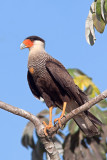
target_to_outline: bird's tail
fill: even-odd
[[[99,120],[92,114],[88,111],[84,111],[86,112],[83,112],[73,118],[74,120],[82,131],[83,131],[85,135],[91,137],[99,134],[99,131],[96,125],[97,125],[101,126],[102,124],[103,123]],[[68,113],[72,111],[74,109],[78,107],[80,107],[75,103],[73,102],[75,101],[71,101],[67,106],[66,110]]]
[[[86,113],[84,112],[74,117],[74,120],[80,128],[84,133],[85,135],[91,137],[99,134],[99,131],[96,125],[96,124],[101,126],[102,124],[97,118],[88,111],[85,111],[89,113]]]

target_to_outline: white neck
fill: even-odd
[[[35,57],[35,58],[41,55],[45,52],[45,44],[42,42],[38,40],[37,42],[37,40],[33,42],[33,46],[29,48],[29,55],[28,59],[31,59]]]
[[[41,41],[37,40],[33,42],[33,46],[29,48],[30,52],[32,49],[40,50],[44,50],[45,48],[45,44]]]

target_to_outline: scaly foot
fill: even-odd
[[[61,118],[64,116],[60,116],[60,117],[55,119],[54,121],[54,125],[58,120],[58,123],[61,129],[62,126],[61,122]]]
[[[48,135],[47,130],[48,130],[53,127],[52,122],[49,122],[48,126],[45,121],[41,122],[43,123],[45,127],[44,129],[44,133],[47,137]]]
[[[62,126],[61,121],[60,121],[63,116],[64,116],[67,103],[68,102],[64,102],[63,105],[63,109],[62,113],[60,117],[55,119],[54,121],[54,125],[58,120],[58,123],[61,129]]]

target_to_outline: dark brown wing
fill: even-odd
[[[41,96],[39,91],[34,81],[32,76],[28,70],[27,77],[29,86],[32,92],[37,99],[40,99]]]
[[[54,61],[50,60],[52,61],[47,61],[46,63],[46,67],[51,76],[55,79],[56,82],[57,80],[57,84],[58,82],[60,86],[66,91],[69,96],[74,98],[76,102],[80,105],[84,104],[87,100],[87,97],[84,92],[81,91],[75,84],[72,78],[65,68],[64,67],[64,66],[57,61]]]

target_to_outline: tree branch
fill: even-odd
[[[53,143],[52,139],[49,139],[51,138],[45,136],[43,131],[44,127],[44,126],[37,117],[32,114],[31,113],[19,108],[13,106],[5,103],[1,101],[0,102],[0,108],[12,113],[16,115],[18,115],[27,119],[31,121],[35,126],[37,133],[40,138],[41,141],[50,157],[51,160],[60,160],[59,154],[55,147],[54,143]]]
[[[51,141],[53,140],[48,138],[50,137],[46,137],[44,134],[43,130],[44,126],[43,125],[38,118],[29,112],[26,111],[13,106],[5,103],[1,101],[0,102],[0,108],[12,113],[16,115],[18,115],[27,119],[31,121],[35,126],[37,133],[40,138],[42,143],[44,144],[45,148],[49,155],[51,160],[60,160],[58,153],[53,142]],[[83,105],[76,109],[75,109],[71,112],[61,119],[61,123],[62,125],[66,124],[66,122],[78,114],[84,111],[89,109],[94,105],[107,97],[107,90],[103,92],[99,95],[87,102]],[[51,136],[56,133],[59,128],[59,125],[57,124],[49,130],[49,136]]]

